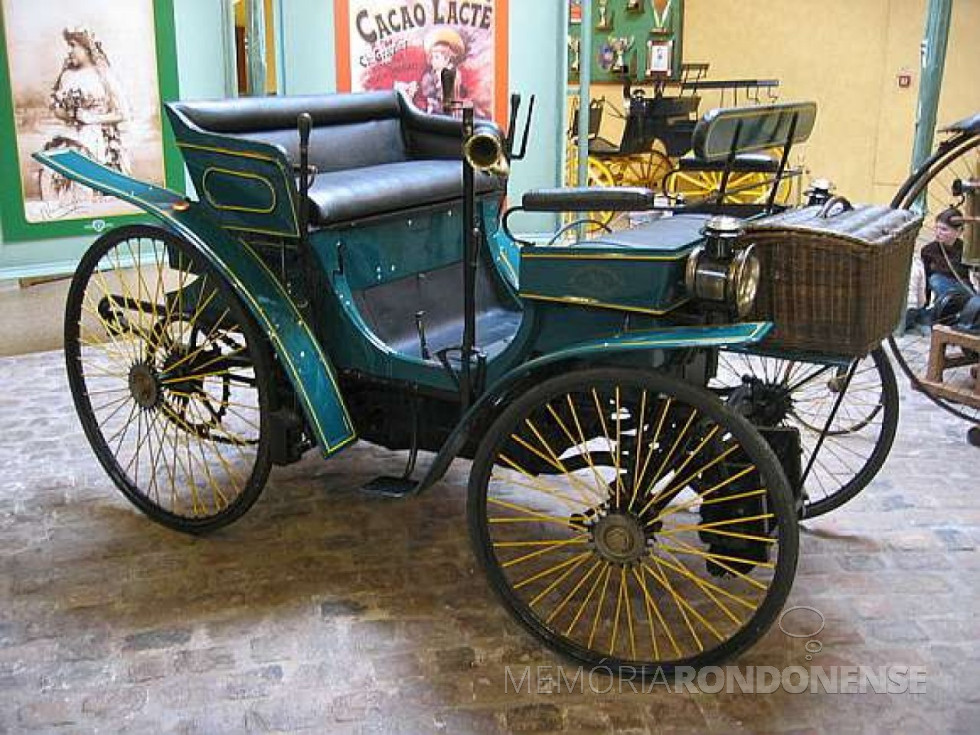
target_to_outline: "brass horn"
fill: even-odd
[[[463,156],[473,168],[491,174],[505,176],[509,174],[510,166],[506,153],[505,143],[497,129],[489,126],[484,126],[476,129],[465,143],[463,149]]]

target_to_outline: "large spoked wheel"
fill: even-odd
[[[799,430],[802,449],[802,469],[813,462],[804,484],[803,518],[812,518],[836,509],[856,496],[879,472],[891,449],[898,425],[899,397],[894,371],[883,349],[879,348],[858,363],[850,384],[845,390],[848,369],[833,365],[739,353],[720,352],[718,370],[711,387],[757,426],[790,427]],[[829,427],[827,422],[839,398],[840,406]],[[818,450],[817,445],[822,435],[824,440]]]
[[[963,198],[959,193],[962,183],[980,181],[980,134],[958,136],[941,145],[936,154],[902,186],[892,203],[893,207],[922,211],[926,219],[917,241],[908,298],[909,311],[924,307],[924,276],[919,255],[920,248],[934,240],[935,217],[949,206],[963,207]],[[900,367],[910,380],[912,387],[952,414],[976,424],[980,424],[980,409],[952,402],[935,394],[925,383],[929,359],[932,326],[939,324],[950,325],[958,320],[959,308],[953,299],[940,300],[934,297],[928,318],[916,320],[910,311],[904,335],[890,337],[889,344]],[[977,356],[964,353],[958,355],[951,349],[951,354],[960,364],[945,372],[942,379],[950,387],[969,389],[980,376],[976,376]],[[964,287],[976,290],[976,283],[963,283]]]
[[[627,369],[588,369],[544,381],[520,397],[495,422],[478,450],[470,478],[468,515],[474,551],[507,609],[532,633],[555,650],[590,665],[634,669],[650,675],[660,666],[707,665],[733,656],[763,636],[784,603],[794,578],[798,549],[797,515],[783,469],[756,429],[706,391],[669,377]]]
[[[579,174],[578,167],[577,150],[576,146],[570,146],[566,152],[566,180],[569,186],[606,187],[616,187],[616,179],[610,168],[601,160],[593,156],[588,156],[587,179],[585,183],[578,183]],[[593,236],[607,231],[615,216],[613,211],[595,211],[584,213],[570,213],[563,215],[563,225],[567,226],[579,220],[584,221],[584,230],[586,235]]]
[[[159,228],[136,226],[114,230],[99,238],[82,259],[71,284],[66,309],[65,342],[68,378],[79,419],[99,461],[125,496],[153,520],[182,532],[200,533],[211,531],[237,519],[257,500],[270,471],[269,418],[270,359],[264,339],[226,283],[185,240]]]
[[[647,188],[655,191],[661,189],[664,177],[671,171],[671,163],[669,158],[657,148],[652,148],[647,152],[623,157],[622,164],[614,173],[618,186],[635,186]]]
[[[663,180],[664,193],[670,199],[682,199],[689,203],[714,201],[721,190],[723,173],[718,171],[702,170],[684,170],[676,169],[668,174]],[[733,171],[726,184],[723,203],[744,205],[763,204],[768,200],[772,177],[764,173]],[[790,197],[791,182],[787,180],[780,183],[777,193],[776,203],[785,203]]]

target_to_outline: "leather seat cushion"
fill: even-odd
[[[711,216],[696,214],[684,214],[660,218],[634,228],[608,233],[603,233],[578,245],[578,249],[596,247],[602,248],[615,247],[634,250],[660,251],[666,253],[678,253],[689,248],[703,240],[702,229]]]
[[[463,194],[462,166],[459,160],[418,160],[370,166],[349,170],[329,172],[318,175],[309,192],[311,223],[318,226],[326,226],[461,199]],[[478,172],[476,176],[476,193],[480,195],[504,190],[504,183],[501,179]]]
[[[731,169],[738,172],[776,173],[780,161],[767,154],[738,154]],[[680,170],[724,171],[727,165],[727,160],[707,162],[693,156],[684,156],[678,162]]]

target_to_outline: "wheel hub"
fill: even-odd
[[[159,389],[156,377],[152,369],[147,364],[137,364],[131,368],[128,379],[129,389],[135,401],[141,408],[148,409],[153,408],[159,400]]]
[[[647,553],[647,538],[639,519],[631,515],[616,513],[601,518],[592,529],[593,540],[600,555],[608,561],[619,564],[631,564],[641,559]]]
[[[783,385],[765,382],[753,376],[744,376],[742,385],[732,393],[729,403],[756,425],[769,426],[777,426],[786,419],[793,409],[793,400]]]

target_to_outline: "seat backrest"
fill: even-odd
[[[811,135],[815,122],[817,107],[814,102],[803,102],[716,109],[710,111],[697,123],[692,138],[692,149],[697,159],[709,162],[724,161],[734,154],[752,153],[764,151],[774,148],[787,148],[797,143],[805,142]]]
[[[326,172],[405,161],[409,158],[402,129],[402,109],[397,92],[375,92],[366,94],[251,98],[242,98],[209,102],[180,102],[173,105],[175,110],[206,132],[262,142],[282,147],[291,161],[298,162],[298,140],[297,117],[304,112],[309,113],[313,121],[310,145],[311,162],[319,171]]]

